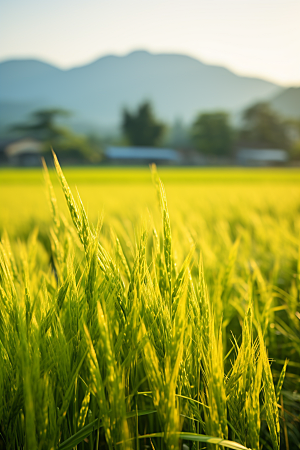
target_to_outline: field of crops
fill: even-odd
[[[164,169],[158,171],[144,169],[66,169],[63,175],[57,162],[57,173],[39,170],[0,170],[0,449],[53,450],[134,449],[138,450],[215,449],[219,448],[292,450],[300,447],[300,171],[279,169]]]

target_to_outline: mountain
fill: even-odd
[[[300,87],[290,87],[281,92],[273,98],[270,102],[272,108],[276,110],[280,114],[289,118],[300,119]]]
[[[149,100],[153,103],[156,115],[170,123],[179,117],[184,121],[191,122],[199,111],[221,110],[236,111],[256,101],[274,96],[282,90],[278,85],[261,79],[239,76],[225,68],[205,64],[198,60],[185,55],[167,54],[152,54],[145,51],[137,51],[124,56],[105,56],[88,65],[67,70],[63,70],[40,61],[32,60],[14,60],[0,63],[0,117],[1,123],[12,120],[11,115],[20,118],[19,104],[26,109],[57,107],[68,109],[74,112],[74,123],[87,124],[94,127],[114,126],[120,123],[122,107],[134,108],[143,100]],[[9,114],[7,113],[9,104],[11,105]]]

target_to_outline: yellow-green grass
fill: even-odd
[[[207,167],[203,168],[161,168],[160,173],[166,185],[169,182],[192,182],[198,183],[215,182],[219,183],[246,182],[261,182],[265,183],[272,182],[287,182],[291,183],[300,181],[300,170],[296,168],[211,168]],[[141,168],[134,168],[93,167],[89,168],[65,168],[64,172],[70,184],[74,183],[79,184],[84,182],[93,183],[115,183],[122,182],[131,183],[144,182],[149,183],[150,179],[149,169],[147,167]],[[40,168],[34,169],[4,169],[0,170],[0,184],[38,184],[42,182],[43,176]],[[52,182],[57,182],[54,170],[49,169],[50,178]]]
[[[214,217],[227,219],[238,210],[241,212],[254,209],[263,213],[273,209],[280,216],[287,216],[296,206],[300,191],[300,169],[257,169],[225,168],[219,169],[203,168],[179,169],[169,168],[160,170],[160,175],[167,189],[169,206],[172,213],[176,211],[194,216],[198,214],[207,221]],[[106,168],[69,169],[64,171],[71,187],[77,188],[92,220],[94,220],[103,209],[106,216],[128,217],[135,214],[139,216],[146,207],[153,209],[153,203],[155,198],[149,168],[122,169]],[[49,219],[49,210],[46,198],[43,174],[41,169],[17,170],[0,170],[0,197],[1,201],[0,218],[0,228],[7,227],[12,231],[15,227],[22,226],[29,221],[37,220],[43,222]],[[49,171],[61,208],[66,209],[54,171]]]

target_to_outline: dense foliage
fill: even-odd
[[[57,123],[58,119],[71,116],[71,112],[60,109],[46,109],[36,111],[32,114],[29,121],[11,126],[11,132],[19,133],[21,137],[28,137],[36,139],[42,143],[44,156],[48,159],[50,159],[51,148],[55,148],[57,153],[62,160],[66,160],[78,162],[97,162],[101,161],[101,155],[99,139],[95,139],[95,137],[82,135],[75,133],[67,127]]]
[[[149,102],[145,102],[138,107],[136,113],[130,111],[125,108],[123,111],[122,124],[122,130],[130,145],[137,146],[155,146],[159,144],[165,131],[165,126],[156,119],[153,112],[151,104]]]
[[[278,115],[270,106],[268,103],[256,103],[244,111],[243,116],[243,125],[241,129],[239,138],[242,144],[250,147],[251,148],[277,148],[289,150],[291,145],[290,130],[291,124]]]
[[[217,156],[221,157],[233,155],[234,133],[229,121],[229,114],[225,112],[215,112],[211,113],[203,113],[199,114],[192,126],[192,133],[194,142],[197,149],[202,153],[206,155]]]
[[[194,449],[221,446],[240,449],[244,446],[256,449],[299,448],[299,389],[300,323],[299,190],[288,189],[289,197],[281,197],[282,185],[267,195],[263,187],[252,186],[247,205],[227,194],[242,190],[240,183],[226,190],[226,183],[220,186],[225,198],[214,199],[212,184],[207,187],[212,199],[194,198],[196,186],[187,185],[192,197],[179,197],[181,208],[170,220],[164,187],[153,168],[153,177],[160,203],[162,223],[148,213],[143,220],[135,219],[130,210],[125,211],[124,189],[110,185],[109,190],[118,192],[119,221],[116,216],[109,226],[99,218],[97,226],[91,226],[80,198],[76,202],[56,160],[56,166],[74,227],[59,210],[49,175],[45,170],[53,224],[41,234],[35,228],[26,241],[14,239],[10,242],[7,233],[3,231],[0,249],[0,409],[1,449],[64,449],[133,448],[176,449],[184,443]],[[266,194],[266,200],[253,195],[253,191]],[[88,193],[95,196],[95,188],[91,185]],[[140,189],[133,187],[136,200]]]

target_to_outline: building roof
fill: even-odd
[[[42,143],[33,138],[28,137],[28,138],[19,139],[10,144],[5,148],[5,152],[9,158],[10,157],[29,153],[32,154],[36,154],[40,153],[42,149]]]
[[[145,147],[120,147],[110,146],[106,148],[105,154],[107,158],[113,159],[136,160],[152,160],[177,161],[181,161],[181,156],[176,150],[163,148]]]
[[[238,159],[243,160],[261,161],[280,162],[286,162],[288,159],[288,154],[285,150],[279,149],[257,149],[243,148],[238,151]]]

